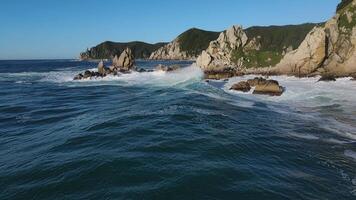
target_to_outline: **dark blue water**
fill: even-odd
[[[281,100],[230,93],[224,90],[224,82],[206,82],[201,79],[201,72],[186,62],[177,62],[186,67],[181,71],[170,74],[159,72],[129,75],[89,81],[70,81],[75,74],[86,69],[95,68],[96,63],[65,60],[39,61],[0,61],[0,199],[282,199],[356,199],[356,111],[354,98],[345,94],[345,99],[329,97],[328,92],[319,88],[316,97],[301,99],[293,96],[287,92]],[[151,69],[160,62],[137,61],[137,66]],[[334,87],[345,88],[341,83]]]

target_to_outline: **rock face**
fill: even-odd
[[[128,71],[132,69],[134,65],[134,57],[131,50],[132,49],[126,48],[121,54],[119,57],[115,56],[113,60],[113,67],[114,67],[121,70]]]
[[[222,71],[227,68],[229,68],[234,65],[232,61],[231,56],[232,51],[239,49],[246,45],[248,39],[246,35],[241,26],[234,26],[229,29],[225,31],[220,34],[217,40],[211,42],[207,50],[203,51],[201,55],[197,59],[197,65],[205,71]]]
[[[248,81],[242,81],[233,85],[230,90],[235,90],[244,92],[248,92],[250,91],[253,86],[254,88],[253,94],[257,94],[275,96],[281,96],[285,90],[279,85],[278,81],[272,80],[267,80],[263,78],[261,78],[255,77],[257,78],[246,80]]]
[[[349,76],[356,73],[356,0],[342,1],[342,8],[340,7],[333,18],[326,22],[324,26],[314,28],[308,35],[300,46],[295,50],[286,54],[279,64],[278,64],[271,70],[279,74],[286,74],[299,76],[322,75],[325,77],[336,77]]]
[[[276,65],[277,71],[278,73],[302,76],[305,76],[314,72],[322,65],[325,59],[326,55],[326,33],[322,27],[315,27],[306,37],[305,39],[299,47],[299,48],[286,54],[279,64]]]
[[[156,60],[192,60],[196,58],[191,56],[186,52],[181,50],[179,41],[180,40],[176,39],[175,40],[168,44],[160,48],[156,51],[151,54],[149,58],[149,59]]]

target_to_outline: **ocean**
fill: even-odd
[[[148,73],[135,73],[92,80],[72,81],[73,76],[85,70],[96,68],[97,63],[72,60],[32,60],[28,61],[0,61],[0,199],[203,199],[356,199],[356,82],[344,77],[334,82],[317,82],[318,78],[272,77],[287,89],[281,97],[274,97],[240,93],[228,90],[232,84],[255,76],[238,77],[223,81],[205,81],[201,70],[188,61],[150,61],[138,60],[136,66],[150,70],[159,64],[181,64],[183,69],[169,73],[159,71]]]

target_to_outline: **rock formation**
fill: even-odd
[[[230,90],[235,90],[244,92],[248,92],[250,91],[253,86],[254,88],[253,94],[257,94],[275,96],[281,96],[285,90],[279,85],[278,81],[273,80],[269,80],[259,77],[255,77],[257,78],[246,80],[248,81],[242,81],[237,83],[232,86]]]
[[[245,81],[241,81],[241,82],[235,84],[229,89],[232,90],[240,91],[245,92],[249,92],[251,89],[251,87],[249,83]]]
[[[116,55],[113,60],[113,67],[119,70],[121,70],[128,71],[132,69],[134,65],[134,57],[131,50],[132,49],[126,48],[121,54],[119,57]]]
[[[203,51],[201,55],[197,59],[197,65],[201,67],[205,71],[225,71],[226,68],[234,67],[234,63],[232,61],[232,53],[233,51],[243,47],[246,45],[248,39],[246,35],[241,26],[233,26],[233,27],[225,31],[220,34],[217,40],[211,42],[207,50]]]
[[[73,78],[75,79],[73,80],[78,80],[91,78],[104,77],[108,75],[118,75],[118,73],[128,73],[133,70],[134,70],[134,57],[131,50],[132,49],[126,48],[121,54],[119,57],[117,56],[113,59],[112,64],[113,65],[108,68],[106,68],[103,61],[100,61],[97,68],[98,68],[97,72],[85,71],[84,74],[79,74]]]
[[[356,72],[356,0],[343,0],[339,6],[336,15],[324,24],[317,24],[305,37],[297,47],[293,50],[293,42],[287,43],[281,48],[273,48],[279,43],[266,45],[266,36],[262,32],[256,31],[252,34],[238,26],[235,26],[222,33],[216,41],[212,41],[207,49],[201,53],[197,60],[197,65],[201,67],[210,77],[213,74],[226,74],[226,70],[231,74],[241,74],[235,72],[240,72],[243,74],[283,74],[299,76],[313,76],[317,75],[330,74],[336,77],[347,76],[353,76]],[[273,39],[276,33],[273,33],[271,37],[267,39]]]

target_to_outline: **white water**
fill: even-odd
[[[194,92],[225,101],[229,104],[244,107],[253,107],[256,102],[265,102],[269,108],[284,114],[291,114],[290,109],[294,110],[294,114],[309,120],[324,120],[319,123],[319,127],[356,142],[356,81],[350,81],[350,78],[345,78],[339,79],[335,82],[318,82],[318,77],[312,78],[300,78],[284,76],[273,76],[268,78],[276,80],[286,89],[285,93],[279,97],[275,97],[260,95],[253,95],[252,92],[244,93],[228,90],[232,85],[240,81],[250,79],[257,76],[250,75],[248,76],[231,78],[223,85],[222,89],[209,87],[210,84],[201,84],[207,86]],[[48,82],[64,84],[70,87],[83,86],[111,85],[132,86],[147,86],[180,87],[185,88],[185,86],[195,82],[202,83],[203,72],[197,67],[193,65],[173,72],[156,71],[139,73],[135,72],[118,76],[109,76],[102,78],[92,79],[77,81],[73,81],[73,77],[82,71],[70,69],[48,72],[30,72],[2,74],[0,78],[11,79],[15,80],[16,84],[30,84],[35,79],[41,82]],[[321,138],[317,135],[296,135],[292,132],[291,136],[307,139],[316,140],[321,139],[325,141],[342,143],[346,141],[339,141],[333,138]],[[226,94],[241,97],[236,99]],[[97,69],[90,69],[93,71]],[[327,110],[324,114],[325,108]]]

